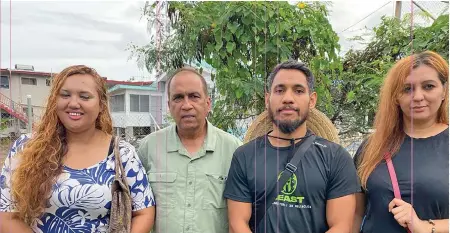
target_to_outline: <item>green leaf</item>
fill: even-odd
[[[235,35],[237,36],[235,37],[239,40],[241,36],[244,32],[242,28],[238,27],[238,28]]]
[[[240,41],[244,44],[248,42],[249,40],[249,38],[247,34],[243,34],[240,38]]]
[[[213,52],[214,48],[212,44],[208,43],[206,46],[206,50],[209,52]],[[211,59],[208,57],[206,58],[204,59]]]
[[[355,97],[355,93],[352,91],[351,91],[347,93],[347,100],[348,102],[352,102],[353,101]]]
[[[276,25],[274,23],[270,23],[269,26],[270,33],[273,35],[276,34]]]
[[[306,18],[304,19],[303,19],[302,23],[303,25],[301,26],[308,27],[309,26],[311,22]]]
[[[226,41],[230,41],[232,38],[232,33],[231,35],[230,31],[227,30],[225,33],[224,37]]]
[[[228,27],[230,31],[231,31],[234,35],[239,25],[236,23],[228,23]]]
[[[256,18],[255,21],[255,26],[259,29],[263,29],[265,26],[265,22],[264,22],[258,18]]]
[[[234,48],[235,48],[235,43],[231,42],[228,42],[226,46],[227,52],[231,54],[232,53]]]
[[[273,10],[269,10],[268,13],[269,17],[272,18],[273,17],[275,12]]]
[[[216,51],[220,51],[221,47],[222,49],[223,43],[221,40],[219,43],[216,43],[215,48]]]
[[[238,100],[239,99],[241,98],[243,94],[243,90],[241,89],[236,89],[235,94]]]
[[[242,18],[242,23],[243,21],[244,25],[252,25],[253,23],[252,24],[252,19],[249,17],[246,17]]]

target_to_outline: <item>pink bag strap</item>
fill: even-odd
[[[401,199],[401,195],[399,187],[397,178],[393,164],[391,158],[390,153],[386,153],[385,159],[386,161],[388,170],[393,188],[395,198],[400,199]]]
[[[390,177],[394,193],[394,197],[398,199],[402,199],[401,196],[400,190],[397,178],[394,167],[392,162],[391,155],[388,151],[385,155],[385,159]],[[407,232],[410,233],[411,231],[407,228],[406,227]]]

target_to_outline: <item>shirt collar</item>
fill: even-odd
[[[183,146],[179,137],[176,131],[177,127],[176,128],[176,124],[172,124],[168,130],[167,145],[167,152],[172,152],[179,151]],[[206,121],[207,127],[207,131],[204,144],[203,145],[206,151],[214,151],[216,144],[217,135],[216,134],[216,129],[207,119]]]

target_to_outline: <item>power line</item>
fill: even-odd
[[[382,6],[377,9],[366,16],[365,17],[354,24],[352,25],[340,32],[337,34],[340,34],[346,31],[359,23],[367,18],[381,9],[390,3],[392,2],[390,1],[389,1]]]
[[[436,20],[436,18],[424,8],[417,3],[416,1],[412,1],[414,5],[415,5],[426,14],[431,18],[434,20]]]

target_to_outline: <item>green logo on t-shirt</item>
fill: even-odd
[[[297,185],[297,178],[295,174],[292,174],[292,175],[287,181],[284,185],[281,192],[286,195],[290,195],[294,193],[296,189]],[[283,172],[283,170],[278,176],[278,180]]]
[[[283,186],[282,191],[281,189],[281,194],[278,195],[276,199],[278,201],[290,203],[293,203],[302,204],[303,201],[305,197],[301,196],[295,196],[294,193],[296,190],[298,183],[297,175],[293,174],[291,176]],[[292,205],[292,207],[302,208],[304,207],[297,207],[297,205]],[[278,175],[278,181],[280,177],[282,173],[282,172]],[[291,207],[290,205],[287,207]]]

